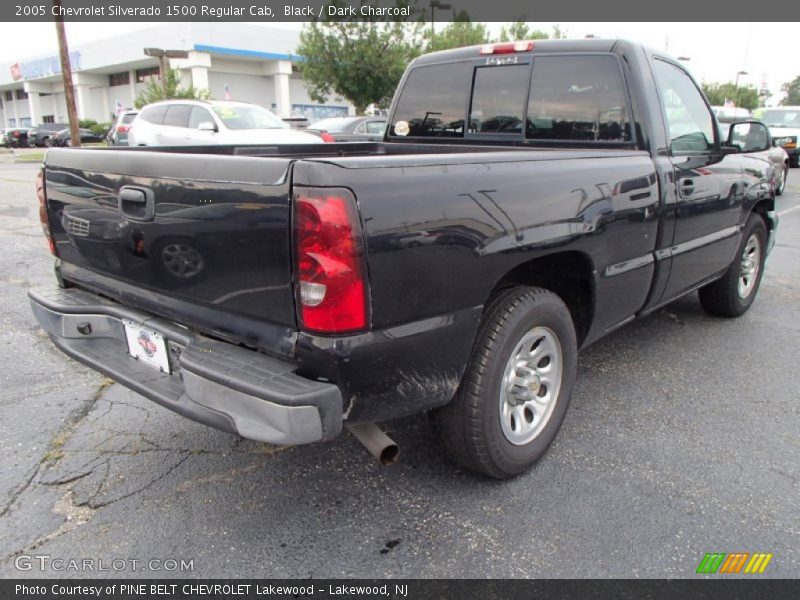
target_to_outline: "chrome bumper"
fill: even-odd
[[[77,289],[54,288],[46,290],[30,290],[29,296],[35,317],[57,347],[72,357],[167,408],[196,421],[255,440],[276,444],[299,444],[331,439],[341,433],[343,414],[341,392],[335,385],[311,380],[297,375],[293,364],[227,343],[197,335],[178,325]],[[141,363],[129,355],[122,319],[142,325],[163,335],[168,342],[172,374],[163,373]]]

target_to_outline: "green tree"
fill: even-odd
[[[800,105],[800,76],[796,76],[793,80],[782,85],[781,90],[787,94],[786,97],[781,100],[780,104],[785,106],[794,105]]]
[[[757,89],[751,85],[741,85],[737,88],[734,83],[729,82],[727,83],[703,83],[701,87],[711,105],[716,106],[723,106],[726,100],[734,102],[737,107],[741,107],[749,110],[753,110],[759,106],[760,100]]]
[[[191,85],[187,88],[182,87],[180,81],[180,72],[177,70],[168,70],[166,74],[167,79],[166,96],[161,80],[157,78],[153,78],[148,82],[146,87],[137,95],[134,101],[134,106],[138,109],[150,103],[162,100],[179,98],[188,99],[205,99],[209,97],[208,90],[197,90]]]
[[[502,42],[526,40],[551,39],[561,39],[564,35],[558,26],[554,27],[552,36],[543,30],[531,28],[528,23],[518,21],[501,28],[499,41]]]
[[[428,31],[427,38],[426,52],[431,52],[461,47],[477,45],[487,43],[491,41],[487,27],[479,23],[472,23],[465,12],[461,12],[460,14],[456,15],[454,21],[432,36]]]
[[[324,102],[327,96],[334,94],[347,100],[355,106],[357,113],[361,114],[369,104],[387,105],[408,63],[420,53],[420,31],[423,23],[414,20],[420,15],[412,10],[412,18],[398,17],[394,21],[382,22],[377,19],[354,22],[335,20],[309,22],[301,33],[297,51],[304,59],[299,68],[311,97],[318,102]],[[361,0],[361,5],[375,5],[375,0]],[[330,6],[346,6],[342,0],[335,0]],[[405,1],[397,1],[396,6],[409,6]]]

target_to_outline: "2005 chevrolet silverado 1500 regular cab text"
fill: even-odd
[[[722,139],[706,99],[682,65],[660,53],[630,42],[591,39],[575,41],[535,41],[458,49],[422,56],[409,65],[394,98],[384,142],[351,144],[49,150],[37,183],[42,223],[56,261],[58,287],[29,293],[38,322],[62,351],[162,405],[192,419],[260,441],[294,445],[332,439],[347,425],[374,423],[432,410],[445,447],[460,464],[493,477],[506,478],[521,473],[544,453],[562,423],[574,386],[578,351],[614,329],[693,290],[709,313],[729,317],[741,316],[753,302],[777,226],[771,165]],[[757,122],[732,126],[739,137],[748,129],[764,137]]]

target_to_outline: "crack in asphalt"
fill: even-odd
[[[65,493],[55,504],[52,509],[52,513],[64,515],[65,519],[57,529],[36,539],[28,545],[5,556],[3,560],[9,560],[21,554],[32,551],[48,542],[74,530],[90,521],[93,515],[94,510],[90,507],[75,504],[73,498],[74,492],[69,488]]]
[[[77,426],[88,414],[104,393],[114,382],[109,379],[105,379],[91,397],[68,415],[66,422],[55,435],[54,438],[68,438]],[[48,461],[48,451],[45,451],[36,465],[31,475],[27,478],[15,489],[11,491],[9,500],[6,504],[0,511],[0,518],[5,517],[10,511],[21,495],[25,493],[30,487],[40,472],[42,468]]]
[[[145,485],[133,491],[113,499],[106,502],[92,502],[102,490],[106,480],[100,485],[98,491],[89,499],[85,503],[81,503],[76,506],[87,506],[94,510],[106,507],[145,491],[153,485],[167,477],[187,460],[190,458],[191,454],[187,453],[174,465],[165,471],[159,476],[152,479]],[[110,470],[110,462],[109,467]]]

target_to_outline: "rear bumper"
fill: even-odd
[[[96,295],[77,289],[52,288],[45,290],[31,290],[29,296],[34,315],[57,347],[72,357],[165,407],[191,419],[251,439],[276,444],[300,444],[332,439],[341,432],[343,419],[342,396],[337,386],[304,378],[295,373],[296,365],[227,343],[197,335],[173,323],[104,299]],[[169,345],[172,374],[160,372],[139,362],[128,354],[123,319],[142,325],[163,335]]]

